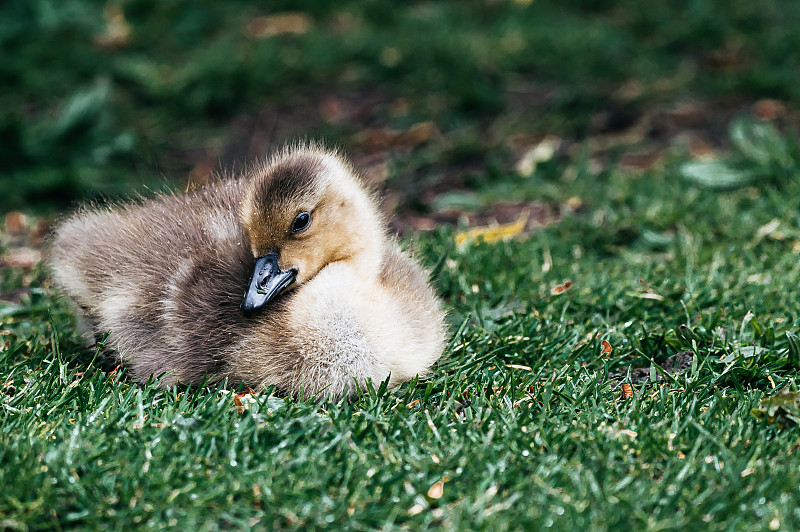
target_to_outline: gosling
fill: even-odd
[[[160,387],[227,380],[229,385],[261,388],[272,385],[286,394],[335,398],[352,395],[369,380],[375,385],[387,379],[391,388],[427,371],[441,354],[445,343],[444,312],[428,280],[428,273],[389,236],[376,199],[339,154],[314,146],[297,146],[281,151],[240,178],[220,180],[187,194],[172,194],[122,205],[82,209],[58,225],[47,244],[46,259],[55,284],[82,308],[97,337],[110,330],[106,343],[140,383],[157,376]]]

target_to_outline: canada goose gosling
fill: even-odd
[[[257,387],[273,385],[286,393],[338,397],[351,394],[369,379],[377,384],[387,378],[393,387],[426,370],[440,357],[444,344],[445,327],[440,302],[428,284],[427,273],[389,237],[375,201],[350,166],[336,154],[312,145],[285,149],[243,177],[218,181],[189,194],[169,195],[118,206],[84,208],[59,225],[50,240],[46,257],[56,285],[77,302],[92,322],[96,336],[110,330],[107,343],[140,382],[158,376],[160,386],[220,381]]]

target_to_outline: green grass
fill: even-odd
[[[402,10],[387,2],[307,3],[315,24],[307,34],[252,43],[238,30],[255,7],[229,10],[214,2],[123,2],[136,39],[124,50],[99,50],[87,38],[102,29],[102,4],[76,0],[63,3],[7,2],[0,7],[0,43],[18,53],[0,66],[4,84],[0,105],[14,111],[0,116],[0,211],[14,208],[55,217],[59,204],[101,193],[112,195],[178,177],[196,163],[188,150],[235,143],[235,116],[275,103],[288,106],[322,90],[374,90],[413,102],[408,115],[393,115],[386,106],[362,126],[402,127],[431,118],[446,140],[391,155],[388,190],[405,191],[404,175],[419,172],[423,183],[440,186],[439,172],[480,159],[487,165],[465,177],[457,192],[481,207],[502,199],[543,202],[560,213],[558,221],[507,242],[453,245],[456,228],[444,227],[403,237],[428,266],[441,265],[433,281],[448,308],[453,337],[431,375],[388,392],[379,382],[350,403],[326,404],[280,398],[264,391],[240,413],[230,392],[215,388],[159,390],[128,381],[123,368],[109,367],[101,347],[86,347],[69,304],[54,294],[43,269],[0,268],[0,529],[245,529],[418,529],[429,526],[452,530],[774,530],[800,530],[800,429],[787,418],[772,426],[750,414],[763,398],[798,389],[800,320],[800,147],[795,133],[744,117],[724,126],[726,152],[711,162],[692,160],[681,147],[667,147],[659,164],[644,172],[595,163],[590,152],[591,118],[621,83],[635,79],[644,90],[629,106],[640,109],[692,98],[746,102],[771,96],[797,106],[798,4],[787,0],[766,6],[730,0],[650,5],[629,1],[415,3]],[[504,135],[554,133],[573,140],[578,149],[570,156],[559,154],[525,178],[510,170]],[[689,351],[692,367],[661,382],[634,383],[634,397],[624,400],[614,375],[634,367],[658,374],[669,356]],[[509,94],[530,80],[558,89],[548,104],[518,115]],[[344,143],[354,139],[359,125],[315,124],[309,134]],[[720,50],[736,51],[743,64],[723,70],[709,68]],[[391,45],[405,58],[393,66],[380,65],[380,53]],[[351,15],[348,38],[337,35],[332,21],[343,12]],[[526,53],[510,54],[501,45],[518,47],[521,38]],[[551,290],[569,279],[573,285],[560,295]],[[439,499],[428,495],[438,481],[444,482]]]
[[[535,176],[526,187],[549,186],[553,194],[586,196],[589,206],[526,239],[455,249],[435,281],[450,307],[454,336],[432,376],[392,392],[370,390],[352,403],[322,405],[261,394],[245,413],[237,413],[231,394],[214,389],[158,391],[103,372],[75,335],[71,315],[48,291],[32,293],[29,303],[4,311],[4,327],[9,331],[0,364],[3,379],[0,507],[6,527],[125,527],[131,524],[238,528],[257,523],[267,528],[415,528],[430,524],[450,529],[591,528],[750,530],[800,527],[800,496],[796,483],[798,428],[777,429],[750,415],[762,397],[795,387],[800,365],[786,335],[800,330],[798,243],[800,224],[793,202],[800,191],[800,158],[795,145],[792,178],[723,192],[699,188],[682,179],[678,166],[636,177],[614,170],[595,175],[580,168],[562,170],[558,175],[578,174],[571,183],[555,176]],[[685,349],[694,352],[693,367],[670,382],[638,385],[633,399],[622,401],[619,388],[603,377],[630,365],[647,367]],[[420,236],[415,244],[428,264],[436,263],[454,234],[442,230]],[[442,498],[426,498],[429,487],[446,476]],[[556,297],[550,289],[570,278],[574,285]],[[780,224],[772,233],[759,235],[759,229],[775,218]],[[611,355],[601,354],[603,338],[615,348]],[[605,197],[588,196],[600,186]],[[553,263],[543,272],[545,254]]]

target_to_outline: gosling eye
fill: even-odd
[[[306,212],[302,212],[297,215],[292,224],[291,229],[292,233],[297,233],[302,231],[306,229],[310,223],[310,213]]]

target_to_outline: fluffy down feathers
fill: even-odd
[[[375,200],[339,155],[314,147],[294,147],[283,151],[242,177],[219,181],[188,194],[168,195],[119,206],[81,210],[58,226],[48,244],[47,260],[55,283],[79,305],[92,322],[95,334],[111,331],[107,343],[140,382],[160,375],[160,386],[223,380],[255,387],[274,385],[285,392],[338,397],[349,394],[370,378],[376,383],[389,377],[393,387],[426,370],[442,353],[445,331],[440,303],[429,286],[426,272],[386,234]],[[273,252],[281,271],[296,272],[295,283],[249,319],[239,309],[258,258]],[[298,213],[309,213],[311,222],[301,231],[291,230]]]

